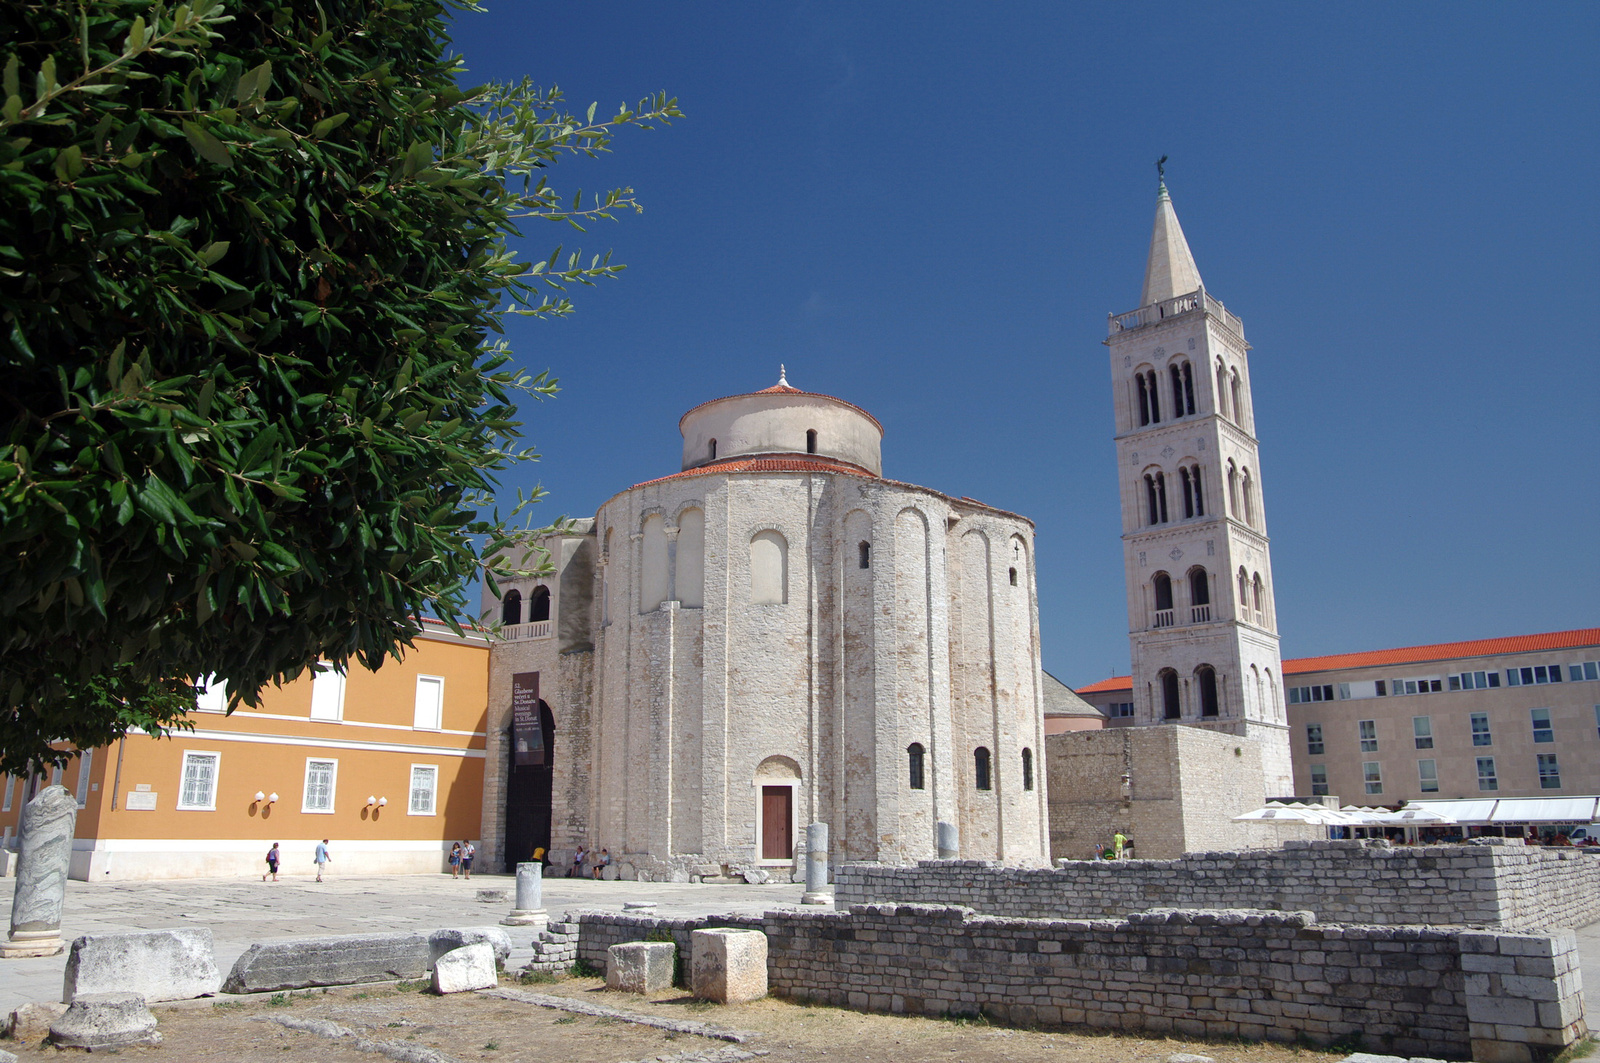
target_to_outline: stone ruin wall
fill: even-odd
[[[1576,935],[1520,935],[1452,928],[1317,924],[1312,912],[1155,909],[1120,920],[1029,919],[983,916],[957,906],[862,905],[845,912],[768,912],[763,916],[669,919],[597,912],[568,912],[566,924],[578,927],[578,959],[602,968],[610,944],[670,937],[687,958],[692,929],[722,926],[761,930],[768,936],[768,981],[775,995],[853,1009],[938,1016],[985,1016],[1014,1025],[1086,1025],[1105,1029],[1327,1044],[1354,1040],[1370,1050],[1487,1059],[1543,1058],[1585,1035]]]
[[[1052,870],[1006,868],[986,861],[924,861],[913,867],[866,864],[843,865],[836,871],[836,906],[882,903],[960,904],[988,914],[1026,918],[1096,918],[1127,915],[1158,907],[1310,910],[1329,921],[1382,925],[1441,924],[1488,926],[1517,930],[1583,926],[1600,919],[1600,854],[1498,843],[1390,848],[1385,841],[1288,842],[1285,849],[1189,854],[1176,860],[1062,861]]]

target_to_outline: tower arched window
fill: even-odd
[[[1170,365],[1170,374],[1172,386],[1174,417],[1191,415],[1195,412],[1192,368],[1188,360]]]
[[[522,609],[522,597],[520,591],[513,589],[506,592],[502,599],[502,624],[508,626],[516,625],[521,623]]]
[[[1231,399],[1235,422],[1244,425],[1244,410],[1241,400],[1241,384],[1238,370],[1234,369],[1231,373],[1230,386]]]
[[[1190,467],[1190,483],[1193,494],[1193,502],[1195,516],[1205,516],[1204,494],[1202,486],[1200,465],[1196,464]]]
[[[1018,585],[1018,575],[1017,570],[1014,566],[1009,569],[1009,584],[1014,587]]]
[[[1033,755],[1031,749],[1025,747],[1021,752],[1023,790],[1030,791],[1034,789],[1033,766]]]
[[[1186,519],[1194,516],[1190,478],[1190,473],[1188,467],[1180,467],[1180,484],[1184,506],[1184,515]]]
[[[814,428],[806,431],[806,453],[811,454],[817,453],[817,449],[818,433]]]
[[[709,459],[713,460],[717,457],[718,441],[714,437],[709,440]]]
[[[1245,568],[1240,567],[1237,574],[1239,619],[1248,619],[1248,613],[1250,606],[1250,593],[1249,577]]]
[[[1199,691],[1202,717],[1216,717],[1220,714],[1215,670],[1209,664],[1202,664],[1196,671],[1195,675]]]
[[[1136,374],[1141,426],[1161,422],[1157,374],[1154,370],[1140,372]]]
[[[1216,369],[1216,401],[1218,414],[1225,417],[1229,416],[1229,406],[1227,401],[1228,385],[1226,369],[1223,363],[1219,358]]]
[[[1231,459],[1227,465],[1227,490],[1229,514],[1237,519],[1240,513],[1238,498],[1237,470]]]
[[[925,751],[922,744],[914,742],[907,747],[909,783],[909,789],[921,790],[925,789]]]
[[[1242,469],[1242,479],[1241,492],[1244,510],[1244,519],[1246,524],[1252,527],[1256,526],[1252,479],[1249,469]]]
[[[529,606],[527,619],[529,623],[548,621],[550,617],[550,592],[547,586],[538,586],[532,592],[529,599]]]
[[[1265,624],[1265,601],[1263,589],[1263,583],[1259,571],[1253,575],[1252,584],[1252,601],[1258,622]]]
[[[1148,523],[1152,525],[1167,522],[1169,518],[1164,478],[1164,474],[1158,470],[1144,475],[1146,488]]]
[[[1196,623],[1209,622],[1211,618],[1208,574],[1204,568],[1197,567],[1189,571],[1189,588],[1191,607],[1191,622]]]
[[[1174,607],[1172,585],[1169,575],[1164,572],[1158,572],[1152,579],[1155,608],[1153,626],[1158,628],[1174,626]]]
[[[858,545],[858,565],[860,569],[869,569],[871,566],[871,544],[866,541],[861,541]]]
[[[985,747],[979,747],[974,751],[975,771],[975,786],[977,790],[987,791],[992,789],[991,765],[990,751]]]
[[[1177,673],[1170,668],[1162,670],[1159,674],[1164,719],[1172,720],[1181,718],[1180,692]]]

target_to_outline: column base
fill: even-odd
[[[549,921],[548,910],[543,908],[529,910],[513,909],[507,917],[501,920],[502,925],[518,926],[537,925],[547,925]]]
[[[805,892],[801,899],[801,903],[807,905],[832,905],[835,899],[833,894],[829,892]]]
[[[0,944],[0,959],[48,957],[57,955],[65,950],[66,945],[57,931],[17,932],[12,935],[10,941]]]

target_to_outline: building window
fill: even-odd
[[[1018,575],[1016,567],[1009,568],[1009,584],[1014,587],[1018,585]]]
[[[1134,714],[1134,705],[1130,702],[1118,702],[1107,705],[1107,716],[1114,718],[1131,718]],[[1600,706],[1597,706],[1597,720],[1600,720]]]
[[[1380,762],[1364,762],[1362,766],[1366,795],[1377,795],[1383,793],[1383,789]]]
[[[1488,746],[1493,745],[1488,713],[1472,713],[1470,718],[1472,738],[1472,745],[1477,746]]]
[[[1335,700],[1333,686],[1328,684],[1323,685],[1296,687],[1289,689],[1289,704],[1297,704],[1330,701]]]
[[[530,596],[527,620],[530,623],[549,621],[550,617],[550,606],[551,596],[549,588],[545,586],[539,586],[534,588]]]
[[[418,675],[416,683],[414,714],[414,730],[439,730],[442,726],[442,707],[444,679],[440,677]]]
[[[1538,754],[1537,759],[1539,781],[1541,789],[1560,789],[1561,783],[1557,754]]]
[[[1230,387],[1232,408],[1234,412],[1234,420],[1241,425],[1244,423],[1244,411],[1241,399],[1241,386],[1239,372],[1235,368],[1231,373]]]
[[[413,764],[411,768],[410,791],[408,814],[431,816],[435,814],[438,769],[436,765],[421,765]]]
[[[187,751],[184,755],[179,796],[176,807],[180,810],[215,810],[217,774],[220,758],[220,753]]]
[[[1437,793],[1439,789],[1436,761],[1432,759],[1418,760],[1419,789],[1424,793]]]
[[[1199,689],[1202,717],[1215,717],[1219,715],[1218,695],[1215,672],[1211,665],[1202,664],[1195,673]]]
[[[1033,765],[1033,756],[1030,748],[1024,748],[1021,753],[1023,786],[1024,791],[1030,791],[1034,789]]]
[[[1444,688],[1443,681],[1439,679],[1420,679],[1416,680],[1394,679],[1390,681],[1390,693],[1394,696],[1412,695],[1442,692]]]
[[[329,814],[333,813],[338,760],[308,758],[306,764],[302,812]]]
[[[1242,479],[1241,492],[1244,509],[1244,520],[1247,526],[1256,527],[1255,503],[1253,497],[1253,484],[1250,471],[1246,467],[1242,472]]]
[[[1240,513],[1237,492],[1237,472],[1234,464],[1231,459],[1227,464],[1226,475],[1226,483],[1229,514],[1237,519]]]
[[[1360,750],[1364,752],[1378,751],[1378,743],[1374,720],[1363,720],[1358,722],[1358,727],[1360,743]]]
[[[990,753],[986,747],[978,747],[974,752],[976,789],[983,791],[989,791],[992,787]]]
[[[751,602],[756,605],[769,604],[785,604],[787,600],[787,541],[778,531],[767,530],[756,533],[751,540],[750,553]]]
[[[1153,578],[1155,609],[1153,624],[1155,628],[1170,627],[1175,623],[1174,604],[1171,580],[1169,575],[1159,571]]]
[[[345,695],[346,675],[329,662],[318,662],[312,685],[312,700],[310,718],[314,720],[341,721]]]
[[[1464,690],[1498,688],[1500,684],[1500,676],[1498,671],[1477,671],[1448,676],[1448,689],[1452,691]]]
[[[925,750],[921,743],[913,743],[908,747],[909,785],[911,789],[920,790],[925,789]]]
[[[1140,425],[1142,426],[1160,422],[1159,400],[1156,373],[1152,370],[1147,373],[1136,373],[1140,412]]]
[[[1540,665],[1527,667],[1507,669],[1507,683],[1511,686],[1543,684],[1562,681],[1561,667],[1557,665]]]
[[[1191,623],[1202,623],[1211,621],[1209,589],[1209,576],[1205,569],[1198,567],[1190,570],[1188,578],[1191,604]]]
[[[1265,625],[1265,598],[1263,582],[1259,572],[1253,575],[1252,585],[1254,609],[1258,623]]]
[[[1480,791],[1498,791],[1498,784],[1494,757],[1477,757],[1476,761],[1478,780],[1478,787]]]
[[[717,457],[718,441],[714,437],[709,440],[709,459],[713,460]]]
[[[502,626],[514,626],[522,623],[522,597],[520,591],[512,589],[505,593],[502,599]]]
[[[197,692],[196,712],[225,713],[227,708],[226,682],[211,674],[196,682]]]
[[[1433,749],[1434,743],[1431,728],[1431,718],[1427,716],[1413,717],[1413,724],[1415,748],[1420,749]]]
[[[1163,473],[1158,471],[1144,475],[1147,495],[1147,509],[1148,523],[1152,525],[1168,522],[1168,510]]]
[[[1574,682],[1581,681],[1592,681],[1600,678],[1600,662],[1586,662],[1569,666],[1569,679]]]
[[[806,431],[806,453],[811,454],[817,454],[818,434],[816,430],[812,429]]]
[[[1600,731],[1600,705],[1596,705],[1595,708],[1597,731]]]
[[[1530,711],[1534,743],[1550,743],[1554,741],[1553,729],[1551,723],[1549,709],[1537,708]]]
[[[1227,390],[1227,378],[1224,365],[1219,359],[1216,369],[1216,402],[1218,414],[1224,417],[1228,416]]]
[[[1378,697],[1382,697],[1387,696],[1386,681],[1382,680],[1377,680],[1375,683],[1375,695]]]
[[[1322,724],[1307,724],[1306,729],[1307,751],[1309,755],[1323,755],[1325,751]]]
[[[93,750],[83,750],[79,756],[78,775],[76,793],[77,806],[81,809],[86,808],[88,796],[90,791]]]
[[[1326,796],[1330,793],[1325,764],[1312,764],[1310,768],[1311,792],[1313,796]]]
[[[1179,719],[1181,714],[1178,677],[1175,671],[1170,669],[1163,669],[1159,677],[1162,689],[1163,715],[1165,719]]]
[[[864,570],[870,568],[871,560],[871,547],[869,542],[865,541],[861,541],[858,545],[858,567]]]

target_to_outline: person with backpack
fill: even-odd
[[[462,852],[460,843],[453,843],[449,856],[449,862],[451,869],[451,878],[457,878],[459,873]]]
[[[468,840],[464,840],[461,851],[460,862],[466,880],[470,880],[473,861],[475,854],[475,846]]]
[[[276,882],[280,860],[279,843],[274,842],[265,857],[267,865],[269,869],[268,873],[263,875],[262,880],[266,881],[269,874],[274,882]]]

